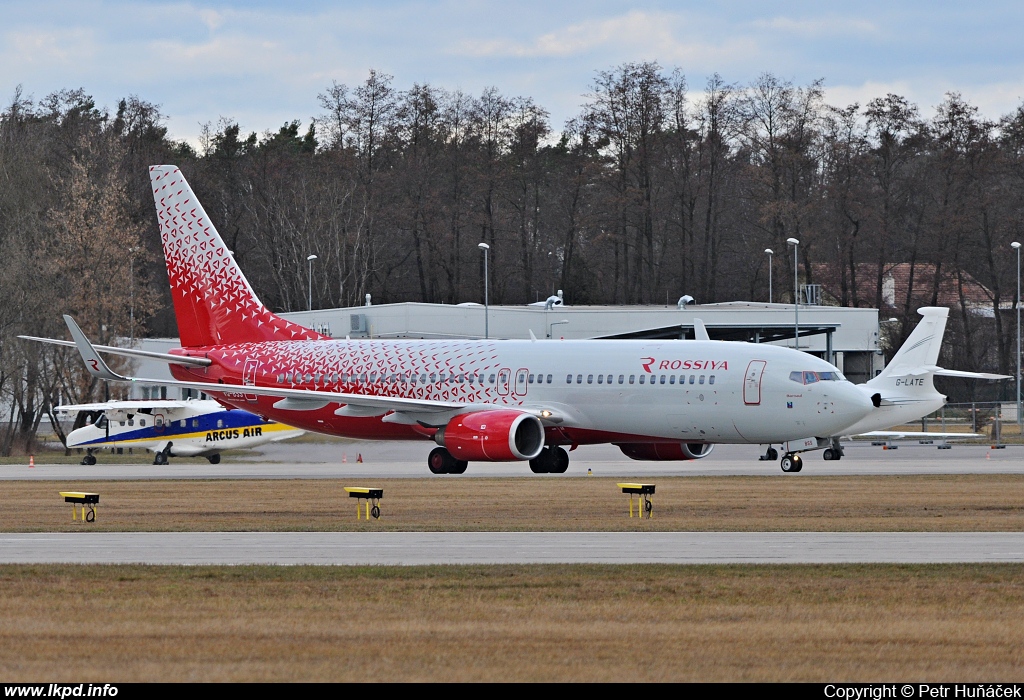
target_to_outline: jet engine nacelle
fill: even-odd
[[[643,461],[680,461],[701,459],[712,452],[714,445],[707,443],[626,443],[618,445],[623,454],[634,460]]]
[[[538,456],[544,446],[544,430],[541,421],[533,415],[514,410],[487,410],[457,416],[435,434],[434,441],[446,448],[456,460],[477,461],[498,461],[531,460]]]

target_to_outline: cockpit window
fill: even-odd
[[[805,385],[815,383],[821,381],[845,381],[845,377],[840,372],[836,371],[817,372],[813,371],[794,371],[790,373],[790,380]]]

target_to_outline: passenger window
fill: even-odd
[[[693,375],[689,375],[689,384],[692,385],[694,384],[695,380],[695,376]]]
[[[199,427],[199,423],[198,419],[193,419],[192,422],[192,426],[193,428],[197,428]]]
[[[613,375],[607,375],[607,380],[606,380],[608,384],[612,384],[613,382]]]
[[[582,384],[582,374],[578,374],[576,379],[576,383],[581,384]]]
[[[551,384],[553,379],[553,375],[549,374],[547,376],[546,382],[547,384]]]
[[[699,384],[702,385],[705,383],[705,375],[700,375],[699,380]]]
[[[489,383],[494,384],[495,382],[495,374],[490,374],[489,377]]]
[[[666,382],[666,375],[661,375],[660,378],[659,383],[661,384],[665,384]]]
[[[569,384],[573,383],[572,382],[572,375],[570,374],[568,375],[567,376],[566,383]]]
[[[669,384],[674,385],[676,380],[676,376],[675,375],[671,375],[669,378]]]
[[[644,384],[645,382],[645,375],[640,375],[639,378],[639,384]]]
[[[597,383],[599,384],[603,384],[604,376],[605,375],[598,375],[597,379]]]
[[[534,382],[534,374],[530,373],[528,377],[528,382],[529,384],[533,384]]]
[[[634,384],[635,376],[636,375],[630,375],[629,378],[629,384]]]
[[[128,426],[134,426],[134,419],[129,419],[127,422]]]
[[[593,382],[593,376],[595,375],[589,374],[587,378],[587,382],[588,384],[592,384]]]
[[[187,420],[183,419],[180,422],[180,427],[183,428],[187,427]]]
[[[715,382],[715,375],[710,375],[709,378],[709,385],[713,385]]]
[[[618,382],[620,385],[624,383],[624,375],[622,375],[620,374],[618,378]]]

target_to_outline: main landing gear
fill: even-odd
[[[566,451],[559,447],[553,447],[549,446],[542,449],[541,453],[534,459],[530,460],[530,468],[535,473],[565,473],[568,467],[569,461],[569,457]]]
[[[779,457],[778,451],[774,447],[769,446],[766,451],[765,454],[759,457],[759,461],[776,461]]]
[[[455,459],[444,447],[437,447],[432,450],[428,457],[428,467],[432,474],[461,474],[465,472],[468,465],[468,461]]]
[[[215,454],[208,455],[207,458],[210,464],[213,465],[219,464],[221,460],[221,456],[220,453],[213,453]]]
[[[97,461],[91,450],[87,450],[86,454],[81,461],[80,464],[89,466],[96,465]]]
[[[156,453],[155,455],[153,464],[159,466],[168,464],[168,460],[171,453],[172,443],[168,443],[164,449]]]

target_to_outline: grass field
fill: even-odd
[[[690,566],[178,567],[37,565],[0,566],[0,677],[9,682],[24,681],[264,680],[353,681],[871,681],[901,679],[936,681],[1024,681],[1024,565]],[[654,520],[629,519],[615,479],[584,477],[552,479],[444,478],[373,480],[386,490],[381,521],[355,521],[355,503],[341,489],[348,482],[321,480],[104,481],[89,482],[2,481],[3,531],[302,530],[538,530],[1015,531],[1024,529],[1024,475],[909,476],[658,477]],[[57,491],[82,489],[102,493],[97,523],[73,522]]]
[[[0,532],[92,530],[115,531],[191,530],[196,531],[332,531],[373,529],[399,531],[613,531],[631,529],[675,531],[1024,531],[1024,475],[920,475],[916,476],[658,477],[653,520],[627,518],[627,498],[616,486],[616,479],[585,477],[551,479],[477,478],[375,479],[370,483],[329,480],[221,480],[65,482],[0,481],[4,516],[0,521]],[[355,519],[355,503],[341,488],[345,485],[383,486],[382,519],[368,523]],[[95,524],[71,521],[71,509],[57,494],[64,490],[98,491],[102,496]]]
[[[1024,681],[1024,568],[1020,565],[948,566],[566,566],[296,567],[0,566],[0,673],[6,682],[27,681],[481,681],[1014,681]]]

